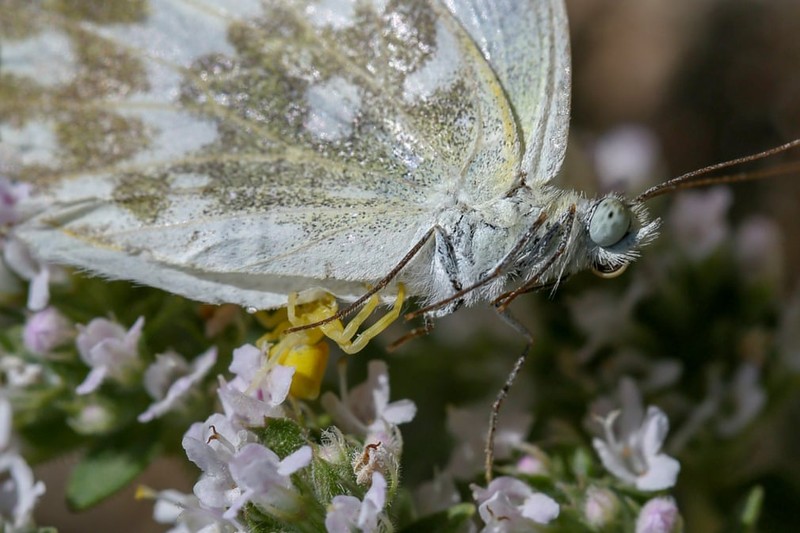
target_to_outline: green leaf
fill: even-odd
[[[474,505],[470,503],[462,503],[449,508],[443,511],[429,515],[403,528],[399,533],[423,533],[433,531],[444,533],[455,533],[459,532],[464,524],[471,520],[474,515],[476,510]]]
[[[66,489],[67,502],[71,509],[78,511],[88,509],[123,488],[145,469],[159,451],[161,444],[149,431],[143,431],[142,426],[136,426],[123,434],[119,434],[113,439],[103,441],[90,451],[72,471]]]

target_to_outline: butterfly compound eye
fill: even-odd
[[[599,202],[593,213],[589,222],[589,235],[591,240],[600,247],[606,247],[615,245],[625,236],[630,228],[632,216],[629,208],[622,202],[615,198],[606,198]]]

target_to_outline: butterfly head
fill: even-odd
[[[640,248],[650,243],[657,235],[660,219],[651,220],[643,203],[629,200],[616,194],[610,194],[595,200],[588,210],[585,224],[589,245],[589,258],[593,271],[602,277],[615,277],[623,272],[631,261],[638,257]]]

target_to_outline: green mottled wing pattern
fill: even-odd
[[[453,6],[417,0],[373,1],[142,0],[124,1],[61,0],[45,1],[10,0],[0,14],[0,171],[33,186],[27,217],[16,233],[44,260],[67,263],[108,277],[131,279],[203,301],[232,302],[261,308],[282,305],[289,291],[320,287],[350,299],[387,272],[436,221],[437,208],[463,193],[472,202],[500,195],[518,183],[526,152],[502,76],[486,58],[486,42],[472,35],[481,24],[466,23]],[[425,285],[408,278],[413,294]]]

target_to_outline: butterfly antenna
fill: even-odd
[[[652,187],[635,198],[634,202],[642,202],[661,195],[679,190],[716,184],[755,180],[796,171],[797,165],[787,165],[759,172],[745,172],[727,175],[710,177],[705,176],[711,172],[762,159],[781,153],[800,146],[800,138],[782,145],[753,154],[708,166],[700,169],[689,172]]]

